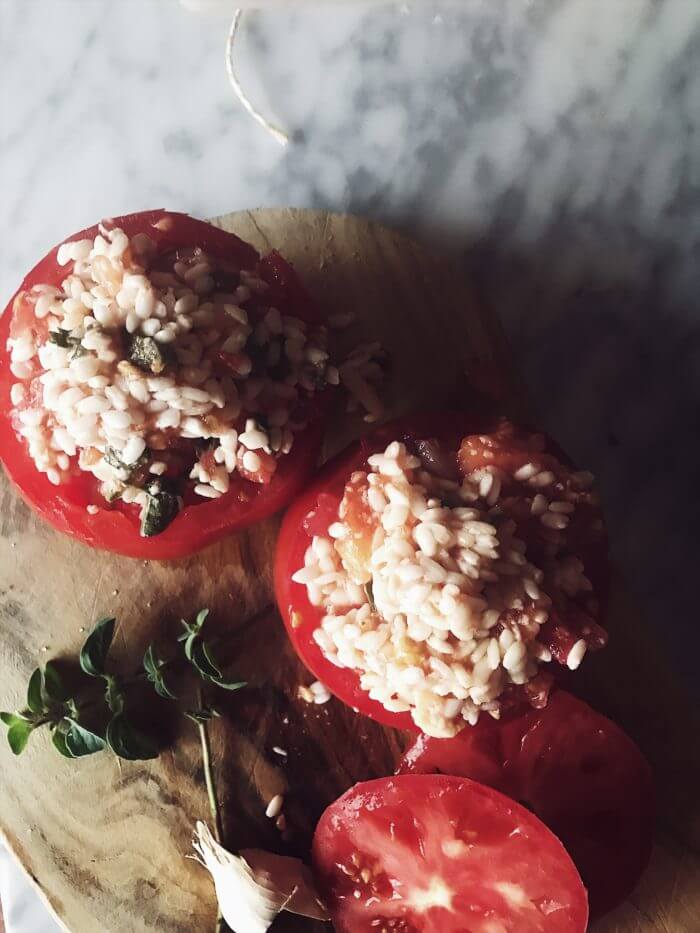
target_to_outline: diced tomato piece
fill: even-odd
[[[277,468],[278,461],[270,454],[262,450],[258,450],[254,452],[259,462],[259,466],[253,470],[247,468],[244,462],[245,453],[242,448],[239,448],[237,456],[237,470],[242,478],[254,483],[264,485],[270,482]]]
[[[373,534],[376,527],[376,521],[367,500],[368,486],[365,474],[358,473],[357,478],[347,483],[340,508],[341,518],[350,530],[349,536],[339,541],[336,545],[351,578],[358,583],[366,583],[371,577],[370,566]]]
[[[326,535],[330,525],[337,520],[340,497],[324,493],[322,493],[318,496],[315,508],[302,520],[302,527],[309,537]]]

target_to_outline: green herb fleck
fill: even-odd
[[[178,497],[155,484],[151,484],[147,490],[148,498],[141,512],[141,523],[140,534],[144,537],[154,536],[164,531],[179,513],[180,505]]]
[[[135,463],[127,464],[121,459],[120,452],[114,448],[107,446],[103,454],[104,460],[111,466],[120,473],[120,478],[124,481],[129,481],[137,474],[143,470],[149,461],[151,454],[147,447]]]
[[[81,342],[81,338],[72,335],[70,330],[59,328],[54,331],[49,331],[48,338],[50,342],[64,349],[71,349],[75,350],[78,346],[83,350]]]
[[[131,340],[128,352],[128,357],[131,363],[141,369],[156,375],[164,371],[168,363],[167,354],[164,347],[157,342],[154,338],[134,335]]]

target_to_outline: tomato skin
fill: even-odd
[[[139,535],[138,508],[131,506],[105,507],[104,500],[96,496],[91,478],[77,477],[76,481],[57,487],[35,468],[22,438],[18,437],[10,420],[10,388],[15,380],[10,371],[7,347],[14,301],[20,293],[39,283],[58,284],[68,275],[68,267],[58,266],[56,245],[27,275],[0,318],[0,456],[7,474],[26,503],[45,521],[56,529],[88,545],[135,558],[164,560],[182,558],[237,530],[268,517],[282,509],[301,490],[317,464],[322,438],[322,419],[328,400],[320,400],[317,420],[296,436],[291,452],[279,460],[279,466],[269,485],[233,483],[231,491],[220,498],[186,506],[162,534],[147,538]],[[103,221],[111,227],[120,227],[129,236],[145,232],[155,241],[158,252],[169,252],[183,246],[198,246],[218,257],[225,257],[241,268],[256,270],[259,276],[269,282],[283,313],[292,313],[316,324],[320,315],[293,270],[277,253],[273,262],[261,259],[255,249],[234,235],[182,213],[154,209]],[[65,241],[96,237],[99,227],[94,226],[68,237]],[[85,511],[88,503],[100,506],[94,516]],[[284,289],[290,287],[289,302]]]
[[[648,764],[635,744],[618,726],[569,693],[559,689],[551,694],[548,705],[543,710],[532,710],[498,723],[481,719],[477,726],[446,740],[420,735],[399,764],[397,774],[436,773],[465,776],[494,788],[529,807],[565,844],[588,889],[592,917],[600,917],[628,897],[649,861],[653,839],[654,809],[653,778]]]
[[[351,670],[337,667],[328,661],[312,637],[324,614],[309,602],[306,587],[291,580],[292,575],[304,565],[304,554],[312,536],[325,534],[330,522],[335,520],[334,510],[341,500],[347,479],[353,471],[366,469],[367,458],[373,453],[384,450],[391,441],[401,440],[411,449],[418,438],[435,438],[456,451],[465,435],[491,432],[496,427],[497,421],[480,413],[466,412],[421,413],[405,417],[381,426],[339,455],[324,467],[311,484],[287,511],[282,524],[275,557],[274,582],[278,606],[289,636],[299,657],[311,672],[339,699],[350,707],[382,724],[416,733],[418,729],[409,713],[388,712],[380,702],[371,699],[360,686],[358,675]],[[504,705],[522,704],[529,688],[523,688],[504,693]],[[544,665],[541,669],[542,679],[548,681],[552,676],[546,668],[558,677],[558,665]],[[547,447],[565,464],[571,463],[555,445],[547,441]],[[599,558],[598,565],[607,566],[607,560]],[[456,452],[454,462],[456,471],[458,461]]]
[[[559,840],[530,812],[503,795],[476,782],[451,776],[406,775],[373,780],[355,785],[325,811],[317,825],[311,852],[317,880],[337,933],[373,933],[377,930],[425,933],[584,933],[588,918],[586,891],[572,862]]]

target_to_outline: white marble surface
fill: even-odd
[[[101,216],[162,205],[205,216],[239,208],[290,204],[362,212],[438,243],[466,262],[507,327],[542,419],[571,451],[600,475],[615,548],[659,633],[672,629],[678,668],[690,676],[695,666],[689,644],[700,646],[692,595],[698,498],[694,495],[698,441],[698,259],[700,255],[700,4],[695,0],[424,0],[409,7],[350,5],[251,15],[243,29],[240,70],[254,100],[294,132],[295,142],[285,151],[246,118],[233,98],[222,66],[228,15],[193,16],[172,0],[0,0],[0,300],[8,298],[26,268],[55,241]]]

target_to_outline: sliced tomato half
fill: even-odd
[[[320,887],[338,933],[584,933],[588,915],[585,889],[572,862],[561,843],[533,814],[498,792],[473,781],[455,777],[415,775],[381,779],[357,784],[326,810],[317,826],[313,843],[313,859]]]
[[[234,473],[229,492],[215,500],[186,495],[184,508],[163,532],[147,539],[139,535],[139,507],[119,504],[110,509],[97,491],[97,481],[87,472],[57,487],[51,484],[45,475],[37,471],[11,421],[10,389],[14,379],[10,371],[7,344],[13,321],[28,311],[21,295],[39,283],[59,286],[68,273],[66,268],[58,265],[56,247],[43,258],[26,277],[0,319],[0,456],[6,471],[28,505],[57,530],[74,537],[91,546],[134,557],[150,559],[174,559],[190,554],[234,531],[261,520],[284,508],[305,484],[317,464],[322,434],[323,400],[314,411],[305,431],[298,433],[290,453],[282,457],[270,483],[251,482]],[[280,311],[316,323],[320,315],[291,266],[276,252],[262,260],[255,249],[233,234],[181,213],[158,210],[127,215],[105,221],[110,228],[119,227],[129,236],[145,233],[156,243],[157,257],[171,255],[175,250],[196,247],[238,269],[253,270],[272,286],[270,293]],[[68,237],[66,241],[95,237],[99,229],[95,226]],[[88,514],[87,505],[99,506],[96,514]]]
[[[501,723],[483,721],[452,739],[438,740],[421,734],[399,765],[399,773],[440,773],[468,777],[489,785],[526,805],[559,837],[571,855],[589,891],[591,914],[596,917],[610,910],[629,895],[648,863],[652,846],[654,815],[653,785],[650,767],[635,744],[618,726],[569,693],[559,689],[551,694],[548,705]]]
[[[313,482],[287,511],[281,529],[275,557],[274,582],[278,606],[291,640],[300,658],[312,673],[326,685],[332,693],[349,706],[383,724],[416,732],[416,727],[410,714],[390,712],[361,688],[359,675],[353,670],[337,667],[326,658],[313,637],[323,618],[323,610],[309,602],[306,586],[292,581],[292,575],[304,565],[304,555],[313,536],[327,536],[329,526],[338,519],[338,509],[347,481],[354,471],[368,469],[367,460],[372,454],[384,450],[393,440],[400,440],[443,474],[453,472],[456,479],[460,476],[459,450],[464,438],[497,431],[501,422],[473,412],[421,413],[382,426],[345,451],[324,467]],[[579,612],[571,615],[575,628],[569,628],[569,615],[557,615],[557,628],[569,649],[580,636],[586,638],[593,649],[605,644],[605,632],[587,616]],[[504,697],[504,706],[524,702],[545,703],[551,677],[544,673],[523,689],[517,688]],[[597,551],[589,544],[585,529],[581,531],[582,549],[596,552],[596,566],[603,569],[607,566],[605,537],[597,538]],[[563,463],[569,463],[555,445],[546,439],[545,444]],[[518,454],[527,458],[530,454],[519,449]],[[599,578],[607,571],[600,569]]]

